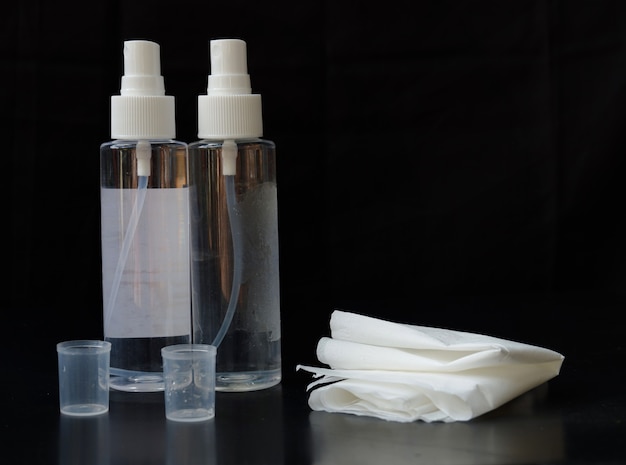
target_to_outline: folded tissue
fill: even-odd
[[[390,421],[411,422],[416,420],[449,422],[470,420],[500,406],[516,397],[558,375],[564,359],[563,355],[548,349],[474,333],[397,323],[335,309],[330,318],[331,337],[322,337],[317,344],[317,359],[331,368],[298,365],[296,369],[311,372],[317,379],[308,385],[310,409],[318,411],[338,412],[375,417]]]

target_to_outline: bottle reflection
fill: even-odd
[[[533,408],[533,397],[538,393],[532,392],[497,410],[468,422],[444,423],[430,423],[418,422],[408,423],[386,422],[382,420],[345,414],[335,414],[323,412],[311,412],[309,419],[312,434],[314,463],[320,465],[337,465],[357,463],[362,465],[388,463],[404,463],[421,464],[444,463],[448,465],[493,464],[497,465],[557,462],[565,456],[564,433],[561,419],[556,416],[539,415]]]
[[[108,413],[91,417],[75,417],[60,415],[59,442],[59,463],[65,465],[110,465],[110,447],[109,418]]]
[[[111,465],[131,464],[160,465],[164,464],[166,453],[166,434],[164,406],[162,398],[164,393],[127,393],[115,391],[111,391],[112,400],[109,413],[111,425],[110,431],[111,443]]]
[[[281,465],[285,463],[284,452],[282,386],[278,385],[264,390],[242,393],[217,393],[216,404],[216,426],[217,458],[220,465],[236,464],[259,465]]]

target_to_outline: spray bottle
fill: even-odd
[[[191,342],[191,306],[189,264],[188,150],[186,144],[175,140],[175,102],[173,96],[166,96],[160,63],[160,46],[152,41],[124,41],[124,74],[121,80],[121,95],[111,97],[111,137],[115,139],[100,146],[103,313],[105,341],[111,341],[111,388],[124,391],[161,391],[163,387],[161,348],[171,344]]]
[[[261,95],[251,93],[250,77],[248,73],[246,42],[238,39],[210,40],[211,73],[208,77],[207,94],[198,97],[198,137],[202,140],[189,144],[191,233],[191,255],[193,338],[195,343],[211,344],[218,347],[216,363],[216,390],[221,391],[253,391],[273,386],[281,382],[281,345],[278,255],[278,224],[275,143],[263,139]]]

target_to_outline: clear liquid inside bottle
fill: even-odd
[[[237,141],[236,173],[234,177],[234,202],[229,211],[226,176],[222,174],[222,142],[201,141],[189,145],[191,232],[191,259],[193,326],[193,341],[199,343],[212,344],[226,317],[231,298],[236,298],[236,307],[229,327],[218,348],[216,364],[216,389],[220,391],[251,391],[272,387],[281,381],[281,345],[278,255],[278,221],[275,148],[272,142],[260,139]],[[233,290],[233,280],[236,275],[240,280]]]
[[[191,342],[191,304],[189,266],[189,205],[187,175],[187,152],[185,143],[170,141],[150,141],[150,173],[144,193],[140,192],[137,168],[137,141],[112,141],[101,146],[102,267],[103,275],[103,311],[105,340],[111,342],[111,388],[126,391],[161,391],[163,387],[161,348],[167,345]],[[128,248],[125,258],[119,263],[125,241]],[[136,219],[134,230],[129,234],[129,226]],[[140,204],[140,211],[132,213]],[[139,204],[140,195],[144,196]]]

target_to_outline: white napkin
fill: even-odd
[[[298,365],[296,369],[311,372],[317,379],[308,386],[310,407],[317,411],[339,412],[376,417],[389,421],[410,422],[415,420],[452,422],[469,420],[498,407],[527,391],[558,375],[564,358],[561,354],[548,349],[474,333],[396,323],[335,309],[330,320],[331,338],[321,337],[317,347],[317,358],[331,368],[324,368]]]

